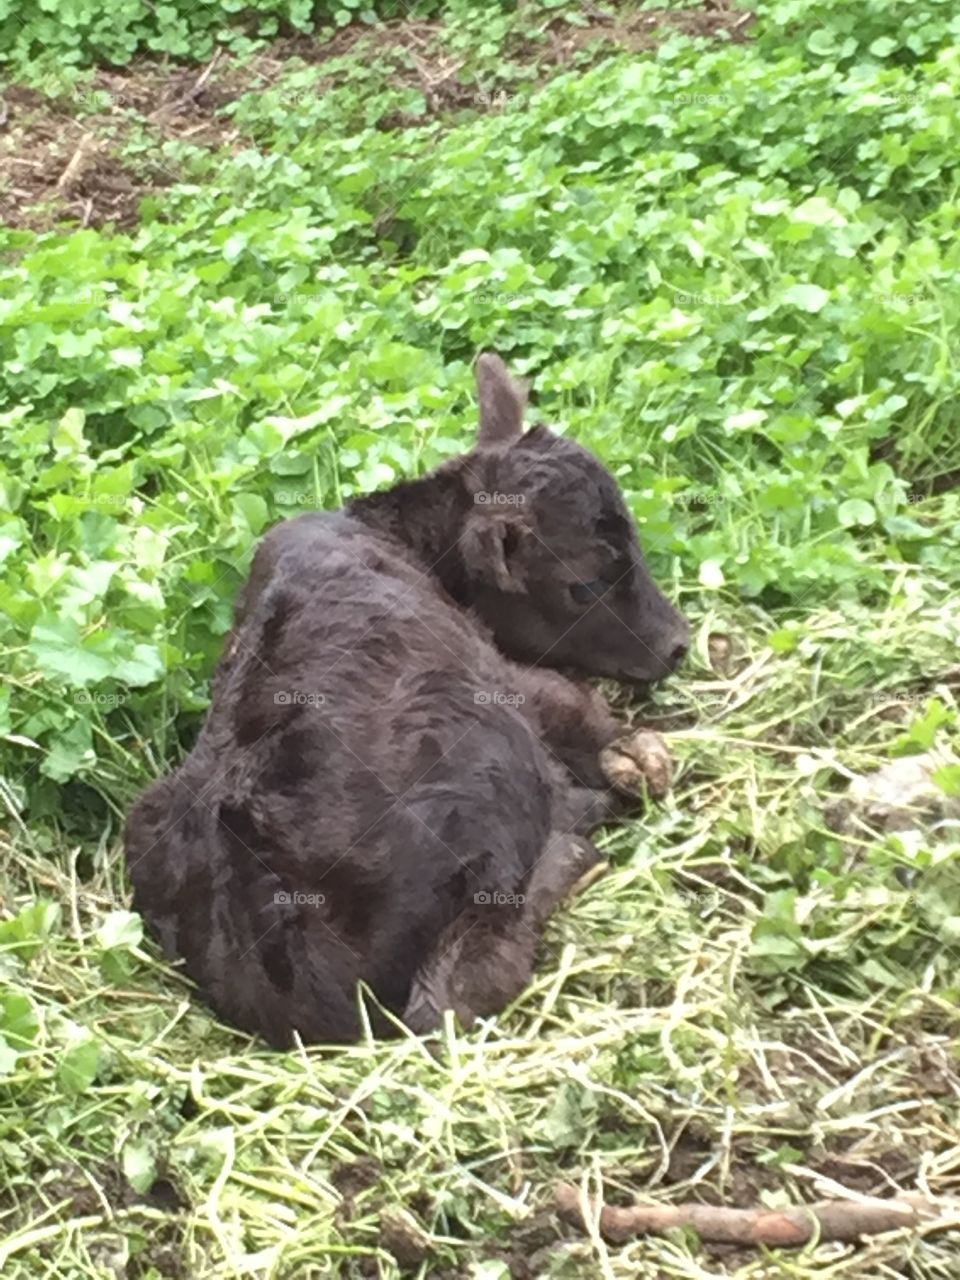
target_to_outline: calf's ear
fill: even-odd
[[[504,592],[519,593],[526,591],[526,578],[520,552],[526,530],[521,520],[512,514],[482,512],[470,515],[459,540],[459,547],[463,563],[470,578]]]
[[[520,437],[523,431],[523,419],[528,389],[511,377],[503,360],[496,353],[483,353],[478,357],[475,368],[480,414],[478,441],[479,446],[492,446],[506,444]]]

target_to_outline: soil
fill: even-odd
[[[445,46],[443,24],[435,21],[402,20],[373,28],[354,24],[325,39],[300,36],[280,40],[244,65],[218,55],[204,68],[142,58],[121,69],[98,68],[92,80],[69,97],[53,99],[21,84],[0,91],[0,225],[39,231],[59,226],[131,229],[139,223],[141,201],[178,181],[181,175],[149,150],[135,160],[122,153],[136,136],[159,143],[170,138],[213,150],[247,146],[250,140],[223,109],[244,94],[275,84],[293,59],[318,66],[343,57],[363,42],[365,58],[390,58],[395,85],[420,91],[427,107],[423,115],[392,114],[379,121],[381,129],[415,127],[481,104],[477,86],[460,79],[462,64]],[[618,48],[645,52],[673,32],[739,41],[747,39],[754,15],[731,0],[703,0],[703,8],[618,14],[614,6],[584,0],[582,21],[575,24],[559,17],[546,24],[537,37],[515,37],[504,51],[505,58],[535,68],[535,85],[573,64],[588,66]],[[490,110],[505,104],[511,95],[498,88],[483,105]]]
[[[51,1173],[35,1190],[28,1205],[8,1190],[4,1196],[5,1229],[12,1231],[22,1224],[25,1231],[41,1217],[49,1219],[54,1205],[65,1216],[101,1218],[96,1240],[90,1246],[92,1256],[102,1253],[106,1263],[115,1253],[114,1245],[122,1252],[123,1227],[128,1223],[146,1224],[149,1234],[147,1246],[127,1263],[127,1280],[140,1280],[159,1275],[168,1280],[189,1280],[191,1273],[184,1251],[180,1215],[187,1203],[173,1183],[164,1176],[154,1182],[150,1190],[142,1194],[133,1189],[119,1168],[111,1162],[103,1161],[93,1167],[65,1166]],[[166,1215],[161,1222],[156,1215]]]
[[[561,21],[550,25],[555,64],[563,65],[578,51],[600,42],[611,42],[635,52],[651,50],[672,34],[679,33],[713,39],[725,37],[734,42],[742,42],[748,38],[755,16],[737,0],[704,0],[702,9],[659,9],[619,16],[611,3],[598,4],[583,0],[584,25],[573,26]]]

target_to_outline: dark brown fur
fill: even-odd
[[[688,643],[688,625],[652,583],[615,481],[588,450],[543,428],[522,432],[523,397],[497,356],[477,362],[481,423],[477,447],[425,477],[352,502],[342,511],[304,516],[271,529],[257,552],[215,680],[211,708],[191,756],[143,795],[129,816],[125,844],[136,904],[170,957],[178,957],[222,1017],[283,1047],[297,1031],[305,1041],[348,1041],[362,1030],[358,981],[375,995],[366,1012],[377,1034],[392,1029],[377,1003],[418,1032],[435,1027],[448,1006],[465,1021],[500,1010],[528,983],[543,922],[597,855],[585,836],[614,805],[597,755],[620,731],[603,698],[580,679],[537,664],[632,680],[657,679],[678,663]]]

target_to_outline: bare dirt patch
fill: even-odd
[[[138,223],[141,200],[178,181],[180,175],[159,157],[160,143],[173,139],[214,150],[249,144],[250,138],[223,109],[242,95],[276,86],[295,62],[321,66],[354,56],[387,65],[393,87],[417,90],[426,105],[423,112],[392,111],[377,122],[381,129],[409,128],[466,110],[498,108],[512,96],[499,84],[492,92],[479,89],[475,72],[450,48],[442,22],[410,19],[384,23],[373,28],[355,24],[324,38],[297,36],[279,40],[244,65],[217,54],[204,68],[141,59],[122,69],[99,68],[87,84],[54,100],[26,86],[11,85],[0,96],[0,225],[44,230],[61,224],[129,229]],[[588,66],[619,50],[648,51],[673,32],[739,41],[747,39],[754,15],[728,0],[704,0],[704,7],[625,13],[584,0],[580,22],[555,17],[535,33],[517,33],[506,41],[503,60],[527,65],[533,73],[526,86],[535,88],[571,65]],[[311,90],[319,95],[341,83],[346,73],[334,66]],[[158,142],[131,161],[128,143],[138,136]]]
[[[121,104],[130,100],[118,95],[92,113],[81,111],[67,99],[53,101],[31,88],[13,85],[2,95],[7,117],[0,133],[0,224],[42,231],[62,223],[101,227],[109,223],[122,230],[137,225],[142,198],[176,182],[178,175],[156,159],[145,157],[134,167],[120,156],[123,143],[142,123]],[[115,76],[102,72],[96,89],[84,89],[84,96],[105,92],[102,82]],[[143,87],[133,73],[124,77],[124,92]],[[173,128],[174,136],[184,136],[178,120]],[[156,120],[158,134],[167,133],[162,121]]]
[[[178,181],[180,175],[149,151],[134,162],[122,155],[124,147],[138,132],[159,142],[174,139],[212,148],[228,148],[241,138],[241,131],[220,111],[227,104],[256,86],[262,78],[216,57],[200,70],[143,59],[123,69],[97,69],[91,81],[55,99],[18,84],[4,90],[0,103],[0,224],[42,230],[64,223],[95,227],[111,224],[122,230],[137,225],[141,200]]]
[[[729,0],[705,0],[703,9],[662,9],[626,14],[583,0],[581,21],[572,22],[564,15],[546,22],[538,33],[516,33],[506,39],[503,52],[505,62],[525,64],[535,72],[527,87],[539,87],[554,74],[573,66],[587,67],[618,51],[648,52],[674,33],[740,42],[747,40],[756,14]],[[501,82],[493,89],[482,90],[472,79],[465,58],[452,53],[445,43],[445,30],[442,22],[406,20],[386,23],[376,29],[349,27],[322,44],[303,37],[286,42],[287,52],[313,64],[324,63],[360,50],[369,58],[390,58],[393,64],[393,84],[422,92],[426,107],[425,113],[394,112],[379,121],[383,129],[416,127],[437,117],[466,109],[484,109],[506,105],[513,95]]]
[[[84,123],[55,108],[41,93],[16,85],[4,93],[5,122],[0,137],[0,222],[7,226],[43,229],[64,218],[87,226],[113,220],[122,226],[135,220],[139,195],[132,199],[135,187],[105,144],[107,139],[89,134]]]
[[[22,1180],[4,1189],[0,1208],[5,1234],[28,1233],[38,1221],[61,1223],[66,1231],[70,1219],[85,1218],[89,1222],[87,1242],[93,1254],[107,1258],[124,1249],[126,1228],[144,1229],[148,1236],[144,1249],[128,1261],[125,1273],[129,1280],[143,1280],[160,1274],[167,1280],[189,1280],[191,1273],[186,1256],[181,1218],[188,1205],[175,1185],[164,1176],[156,1180],[148,1191],[136,1192],[117,1165],[105,1160],[80,1164],[67,1164],[48,1172],[35,1185]]]
[[[550,65],[563,66],[592,46],[598,58],[610,54],[609,45],[635,52],[650,51],[674,33],[713,39],[725,38],[738,43],[747,40],[756,14],[729,0],[704,0],[703,9],[673,9],[668,7],[636,13],[621,14],[610,4],[597,4],[584,0],[582,6],[585,22],[579,26],[558,18],[548,28],[549,41],[546,60]]]

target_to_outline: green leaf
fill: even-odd
[[[946,765],[934,771],[932,775],[934,783],[948,796],[953,798],[960,797],[960,765]]]
[[[111,663],[101,654],[93,651],[82,635],[79,625],[71,618],[55,619],[48,618],[36,623],[31,632],[28,647],[41,673],[58,681],[64,681],[75,687],[82,687],[106,678],[112,671]]]
[[[141,1195],[148,1191],[156,1180],[157,1174],[157,1166],[155,1154],[150,1144],[146,1141],[130,1139],[124,1145],[121,1158],[124,1176],[135,1191]]]
[[[100,946],[107,949],[120,947],[124,948],[140,946],[143,935],[143,924],[139,913],[125,911],[112,911],[106,917],[95,935]]]
[[[925,751],[932,749],[939,732],[943,727],[953,722],[955,715],[938,698],[931,698],[921,715],[912,721],[905,734],[898,738],[891,750],[891,755],[915,754],[918,750]]]
[[[800,283],[792,286],[786,290],[782,299],[787,303],[810,313],[819,313],[829,300],[830,295],[826,290],[816,284],[808,283]]]
[[[824,198],[817,196],[804,201],[792,213],[793,220],[808,223],[817,226],[827,226],[842,227],[847,225],[847,219]]]
[[[142,363],[143,357],[142,351],[138,348],[120,347],[113,349],[110,355],[112,362],[118,366],[128,368],[136,368]]]
[[[897,42],[893,39],[889,37],[879,37],[872,42],[868,47],[870,53],[877,58],[885,59],[898,48]]]
[[[21,910],[14,918],[0,923],[0,946],[26,959],[32,958],[56,927],[60,917],[60,906],[54,901],[40,899]]]
[[[0,524],[0,566],[9,557],[11,553],[19,549],[23,544],[24,536],[23,526],[19,520],[8,520]]]
[[[27,995],[17,991],[7,991],[0,1000],[0,1032],[9,1048],[19,1052],[26,1052],[34,1047],[39,1031],[40,1023],[36,1009]]]
[[[701,585],[710,590],[716,590],[722,588],[726,581],[721,565],[715,560],[708,559],[701,562],[698,573],[698,578]]]
[[[6,1076],[12,1073],[15,1069],[20,1056],[18,1050],[7,1043],[6,1038],[0,1034],[0,1077]]]
[[[81,408],[71,407],[63,415],[53,435],[53,446],[58,457],[69,456],[86,453],[87,443],[84,436],[85,414]]]
[[[91,723],[86,719],[77,719],[66,729],[58,730],[45,754],[40,766],[41,772],[55,782],[63,783],[84,769],[93,766],[96,761]]]
[[[83,1093],[95,1080],[99,1069],[100,1051],[97,1041],[88,1035],[75,1041],[62,1051],[57,1071],[57,1079],[60,1086],[65,1092],[75,1094]]]
[[[113,662],[111,674],[113,678],[128,686],[139,687],[151,684],[164,676],[166,668],[162,653],[155,645],[140,643],[135,645],[128,656],[116,658]]]
[[[729,416],[724,421],[724,429],[729,432],[744,430],[753,430],[759,427],[766,421],[768,416],[766,411],[758,408],[750,408]]]
[[[876,512],[873,506],[864,500],[853,498],[842,502],[838,508],[838,518],[843,527],[862,526],[870,526],[876,522]]]
[[[820,56],[830,56],[836,49],[836,38],[834,32],[828,29],[822,29],[813,32],[807,40],[807,48],[812,52]]]
[[[585,1136],[589,1124],[596,1112],[596,1100],[594,1095],[579,1085],[565,1081],[556,1091],[551,1106],[540,1125],[540,1129],[546,1141],[557,1150],[578,1145]]]
[[[246,524],[252,534],[258,535],[269,522],[269,509],[263,498],[256,494],[248,493],[236,494],[233,500],[234,509]]]

